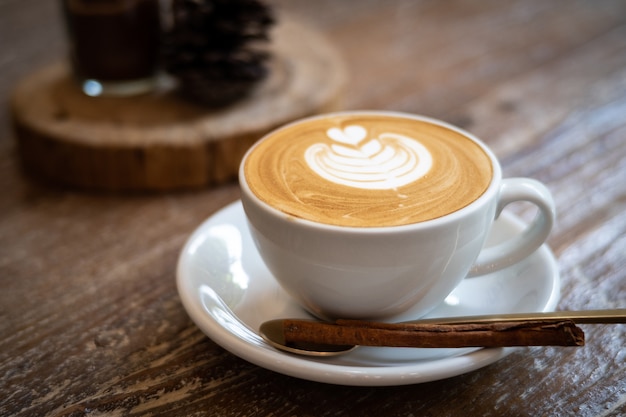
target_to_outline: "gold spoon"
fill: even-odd
[[[459,324],[505,322],[536,320],[551,320],[556,321],[570,320],[577,324],[606,323],[626,323],[626,309],[613,309],[611,310],[597,310],[524,313],[471,316],[426,319],[403,322],[407,323],[430,324]],[[300,355],[320,357],[337,356],[350,352],[356,349],[359,345],[331,345],[310,343],[293,345],[287,345],[283,332],[284,319],[277,319],[262,323],[259,330],[261,335],[267,343],[280,350]]]

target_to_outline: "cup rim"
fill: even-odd
[[[481,140],[473,134],[461,128],[444,121],[427,116],[396,111],[380,110],[347,110],[320,114],[298,119],[268,132],[255,142],[245,153],[240,163],[238,177],[241,192],[247,196],[256,205],[267,213],[277,218],[288,220],[291,225],[297,225],[305,228],[359,234],[365,234],[391,232],[395,233],[440,226],[456,221],[460,218],[468,215],[472,212],[480,209],[492,199],[499,189],[502,178],[501,166],[493,151]],[[436,218],[409,224],[382,226],[351,226],[330,224],[297,217],[283,212],[260,199],[250,188],[244,175],[244,166],[248,157],[260,143],[270,136],[299,123],[332,117],[348,116],[350,115],[374,115],[414,119],[433,124],[455,131],[476,143],[490,159],[492,170],[492,177],[486,190],[476,199],[467,205],[455,211]]]

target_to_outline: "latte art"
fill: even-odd
[[[335,128],[328,129],[327,136],[335,142],[331,144],[317,143],[312,145],[305,151],[305,159],[308,165],[312,170],[323,178],[336,184],[365,189],[396,189],[417,180],[427,174],[432,165],[432,158],[430,153],[421,143],[409,137],[389,132],[385,132],[374,138],[368,137],[366,129],[359,125],[350,125],[343,129]]]
[[[434,219],[461,209],[480,197],[489,186],[492,176],[492,168],[490,158],[480,145],[460,132],[427,120],[392,114],[344,113],[304,120],[270,133],[250,150],[242,167],[248,187],[258,198],[289,216],[329,224],[356,227],[374,227],[402,225]]]

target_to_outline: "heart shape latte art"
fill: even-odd
[[[327,130],[326,135],[331,141],[327,143],[317,143],[310,146],[305,153],[305,159],[309,167],[321,177],[336,184],[357,188],[375,190],[396,189],[415,181],[427,174],[432,165],[432,157],[429,151],[416,139],[406,136],[390,132],[385,132],[374,138],[369,138],[365,128],[358,125],[348,125],[344,129],[332,128]]]
[[[362,140],[366,138],[367,134],[367,130],[361,126],[357,125],[350,125],[343,129],[336,128],[330,128],[327,132],[327,136],[337,142],[345,144],[355,146],[359,144]]]

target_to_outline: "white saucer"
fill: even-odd
[[[257,332],[261,323],[274,318],[309,317],[278,285],[262,261],[251,239],[241,203],[238,201],[227,206],[206,220],[190,237],[180,255],[177,273],[178,290],[184,306],[191,318],[200,329],[214,341],[234,354],[252,363],[280,373],[314,381],[347,385],[380,386],[420,383],[456,376],[491,364],[512,352],[513,348],[477,349],[445,349],[361,348],[343,356],[331,358],[314,358],[298,356],[278,351],[267,344]],[[557,264],[549,248],[545,245],[525,261],[499,272],[464,281],[429,317],[540,311],[550,311],[555,308],[559,297],[559,276]],[[490,236],[490,242],[496,242],[523,228],[524,224],[514,216],[504,214],[495,224]],[[401,319],[412,318],[409,311]]]

